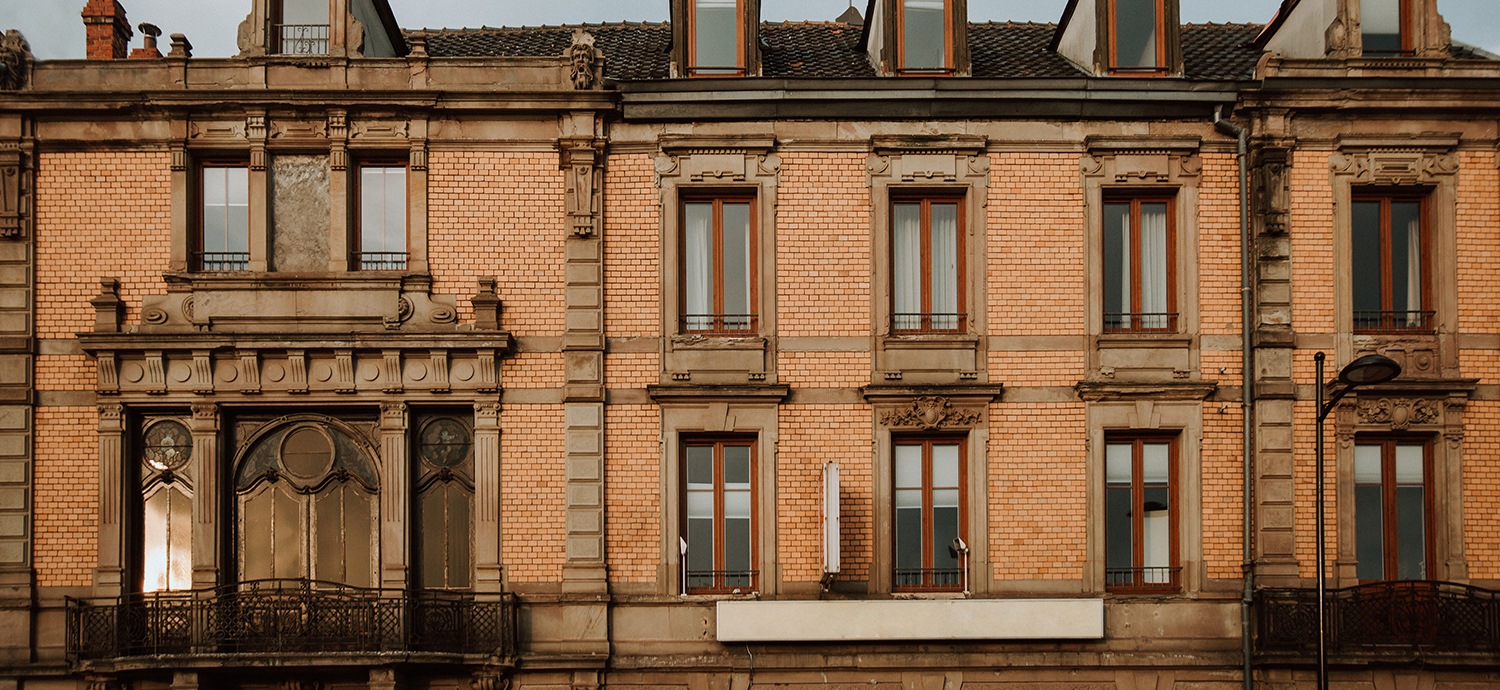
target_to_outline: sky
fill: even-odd
[[[398,22],[404,28],[512,26],[618,21],[664,21],[669,0],[393,0],[389,0]],[[196,57],[222,57],[237,54],[236,29],[249,10],[251,0],[121,0],[132,26],[148,21],[163,29],[162,47],[165,52],[167,35],[183,32],[194,46]],[[86,0],[0,0],[0,30],[18,28],[28,38],[35,56],[41,59],[83,58],[84,40],[80,12]],[[1439,8],[1453,29],[1454,39],[1500,54],[1500,11],[1495,0],[1439,0]],[[1183,22],[1267,22],[1273,17],[1280,0],[1181,0]],[[968,0],[971,21],[1022,21],[1057,22],[1068,0]],[[762,0],[762,19],[769,21],[798,20],[832,20],[850,6],[850,0]],[[866,0],[851,0],[864,12]],[[132,46],[139,47],[141,39],[138,31]]]

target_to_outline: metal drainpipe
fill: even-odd
[[[1243,684],[1245,690],[1254,690],[1252,662],[1251,613],[1254,591],[1253,506],[1253,304],[1251,243],[1248,204],[1248,137],[1246,129],[1222,118],[1220,109],[1214,111],[1214,127],[1225,135],[1236,137],[1239,181],[1241,253],[1242,343],[1242,441],[1243,469],[1242,502],[1242,573],[1241,626],[1242,630]]]

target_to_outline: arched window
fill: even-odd
[[[148,420],[143,426],[140,475],[141,505],[141,591],[148,592],[191,589],[192,576],[192,476],[190,470],[192,455],[192,435],[183,423],[171,419]]]
[[[472,557],[471,514],[474,492],[472,431],[457,417],[439,416],[419,421],[415,473],[416,518],[419,537],[416,544],[419,585],[426,588],[467,588],[471,586]]]

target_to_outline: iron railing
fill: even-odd
[[[1106,590],[1115,593],[1167,593],[1181,591],[1181,566],[1152,566],[1133,568],[1106,568]]]
[[[1328,649],[1331,653],[1355,653],[1364,651],[1453,652],[1500,654],[1500,592],[1455,583],[1434,581],[1386,581],[1327,591]],[[1318,639],[1317,594],[1315,589],[1266,589],[1256,593],[1258,649],[1263,653],[1291,652],[1300,655],[1315,652]]]
[[[947,568],[897,568],[894,572],[896,589],[912,591],[961,591],[964,586],[964,568],[960,566]]]
[[[238,655],[269,656],[337,652],[346,653],[417,652],[513,657],[516,649],[516,609],[513,594],[480,595],[449,591],[413,591],[351,587],[329,582],[302,580],[259,580],[211,589],[130,595],[107,599],[68,599],[66,603],[67,651],[71,662],[153,656]]]
[[[200,252],[196,253],[198,270],[205,271],[244,271],[249,269],[250,254],[246,252]]]
[[[733,592],[748,593],[755,590],[758,571],[752,570],[688,570],[686,575],[687,593],[691,594],[706,593],[729,593]]]
[[[1379,311],[1357,310],[1353,312],[1353,326],[1355,331],[1362,332],[1429,332],[1433,330],[1434,311],[1415,310],[1409,311]]]
[[[1104,313],[1104,333],[1129,333],[1178,332],[1178,314],[1173,312],[1153,313]]]
[[[406,270],[408,263],[409,254],[404,252],[356,252],[352,256],[356,270]]]
[[[329,51],[329,25],[290,24],[276,24],[272,27],[277,40],[276,53],[286,55],[327,55]]]
[[[757,314],[685,314],[682,318],[682,325],[684,333],[711,335],[751,335],[758,329]]]
[[[967,318],[965,313],[892,313],[892,334],[903,335],[964,333],[967,327]]]

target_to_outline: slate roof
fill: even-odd
[[[557,26],[427,30],[427,52],[434,57],[528,56],[561,56],[571,43],[574,28],[591,32],[606,58],[606,77],[618,80],[652,80],[669,78],[671,31],[668,23],[626,23]],[[876,76],[860,46],[861,26],[835,21],[762,23],[762,74],[772,78],[851,78]],[[1072,78],[1088,76],[1048,48],[1057,28],[1051,23],[970,23],[969,41],[973,76],[979,78]],[[1264,27],[1257,24],[1208,24],[1184,24],[1182,34],[1185,77],[1192,79],[1235,80],[1252,78],[1259,51],[1250,45]],[[1489,59],[1487,55],[1455,42],[1453,56],[1466,59]]]

